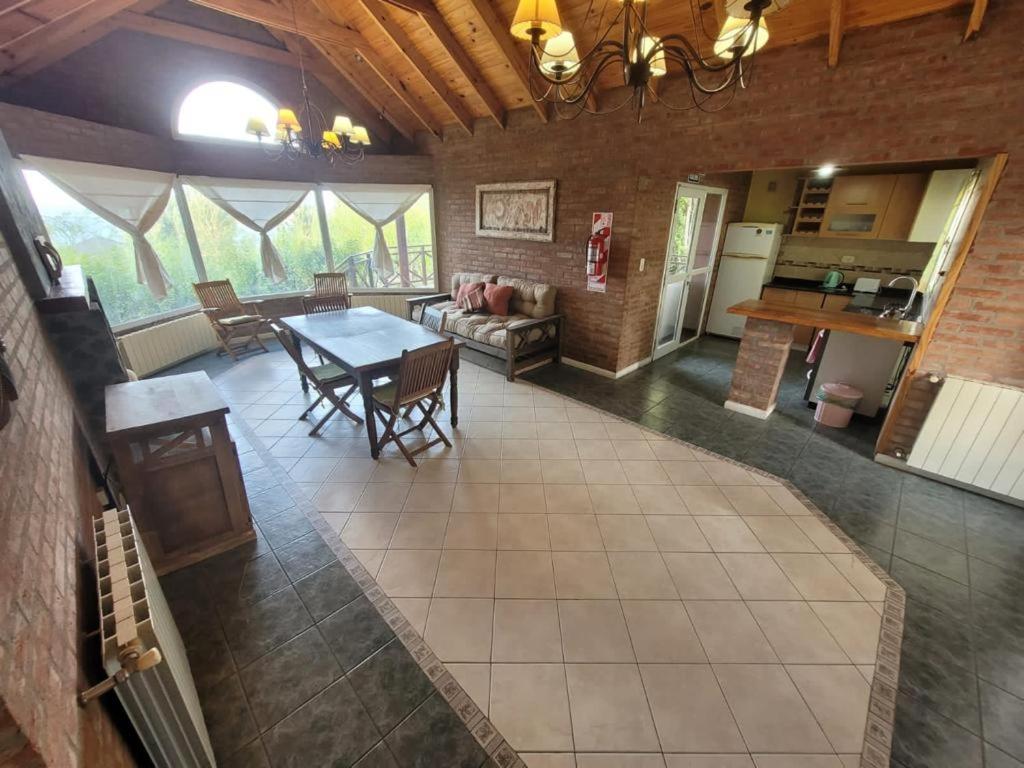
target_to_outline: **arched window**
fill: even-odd
[[[223,140],[256,141],[256,137],[245,132],[248,119],[255,117],[261,118],[267,126],[274,126],[277,120],[277,107],[265,97],[250,87],[229,81],[211,81],[194,88],[183,100],[177,116],[176,134],[185,137],[199,137]]]

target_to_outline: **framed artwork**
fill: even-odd
[[[553,242],[556,180],[476,185],[476,207],[475,230],[477,236],[498,238]]]

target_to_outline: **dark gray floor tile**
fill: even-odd
[[[250,473],[260,470],[266,466],[264,461],[255,451],[251,451],[239,455],[239,465],[244,475]]]
[[[319,621],[361,595],[362,591],[343,565],[337,561],[296,582],[294,586],[315,621]]]
[[[959,664],[952,664],[942,657],[931,653],[932,647],[930,643],[918,643],[905,639],[902,648],[899,685],[900,690],[966,729],[975,734],[981,734],[981,721],[978,696],[978,683],[973,668]]]
[[[252,498],[279,485],[279,483],[277,479],[269,468],[264,467],[253,470],[242,477],[251,509],[252,503]]]
[[[967,558],[963,553],[934,543],[898,527],[893,554],[896,556],[961,583],[965,585],[969,583],[968,577]]]
[[[898,693],[897,698],[896,723],[892,751],[893,758],[907,768],[983,768],[981,739],[903,693]]]
[[[227,758],[257,737],[257,728],[247,702],[237,675],[232,675],[206,691],[201,692],[201,703],[212,747],[218,760]]]
[[[988,743],[984,743],[984,748],[985,764],[986,768],[1024,768],[1024,763],[1015,759]]]
[[[966,586],[895,556],[893,556],[890,573],[905,590],[908,596],[921,601],[948,614],[953,618],[959,620],[967,620],[970,606],[969,591]]]
[[[254,494],[250,491],[249,501],[250,511],[254,520],[258,522],[265,520],[294,506],[295,502],[283,486],[277,485],[272,485],[262,492]]]
[[[981,685],[981,710],[985,736],[986,740],[1006,753],[1017,759],[1024,759],[1024,700],[1010,694],[983,681]]]
[[[262,743],[259,739],[255,739],[225,760],[218,759],[218,768],[271,768]]]
[[[936,543],[963,553],[967,551],[966,529],[963,521],[952,521],[939,517],[931,515],[918,509],[909,509],[901,507],[897,524],[899,528]]]
[[[328,617],[318,624],[321,631],[341,665],[347,671],[351,670],[394,638],[394,634],[369,601],[364,597],[360,597],[351,603]]]
[[[385,742],[380,742],[355,764],[355,768],[399,768]]]
[[[261,656],[294,637],[312,625],[313,621],[295,590],[289,587],[256,604],[238,606],[224,616],[224,631],[238,667],[246,666]]]
[[[380,736],[347,680],[343,678],[331,685],[265,734],[264,741],[273,768],[318,768],[325,765],[334,768],[347,768],[353,764],[380,740]]]
[[[401,768],[434,768],[442,765],[448,768],[480,768],[487,756],[449,706],[438,694],[434,694],[387,736],[386,742]]]
[[[259,526],[269,545],[273,548],[279,548],[313,531],[313,526],[303,512],[296,506],[259,522]]]
[[[349,672],[348,678],[371,717],[382,733],[387,733],[392,729],[435,690],[432,684],[400,641],[396,639]]]
[[[1024,541],[1008,536],[998,536],[974,530],[967,530],[967,551],[970,555],[1002,568],[1014,574],[1019,578],[1024,579]]]
[[[234,610],[237,605],[258,602],[288,586],[288,580],[274,554],[270,552],[250,560],[244,552],[233,550],[200,564],[207,591],[223,613]]]
[[[248,698],[252,712],[261,731],[265,731],[329,685],[342,675],[342,671],[316,628],[312,627],[259,659],[241,671],[240,678]]]
[[[290,579],[294,582],[312,573],[322,567],[337,560],[336,556],[319,534],[314,531],[280,548],[275,548],[279,561]]]
[[[1019,578],[1004,569],[976,558],[968,558],[968,564],[971,589],[1003,602],[1009,606],[1020,605],[1024,599],[1024,579]]]
[[[193,678],[197,689],[202,690],[209,688],[235,673],[236,669],[226,638],[218,622],[217,626],[205,627],[187,632],[181,632]]]

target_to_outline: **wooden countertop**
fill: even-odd
[[[168,428],[178,425],[192,423],[198,418],[229,413],[229,408],[205,372],[195,372],[106,386],[105,390],[107,433],[108,437],[125,437],[152,429],[157,425]]]
[[[842,311],[800,307],[793,305],[776,304],[760,300],[747,300],[728,308],[729,313],[794,325],[833,330],[886,339],[916,342],[922,334],[922,324],[903,320],[885,319],[869,315]]]

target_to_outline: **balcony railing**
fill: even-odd
[[[379,271],[373,261],[373,251],[362,252],[345,257],[337,257],[335,268],[347,273],[350,286],[354,288],[432,288],[434,284],[434,260],[431,244],[408,245],[405,254],[396,251],[400,249],[391,249],[395,271],[389,274]]]

